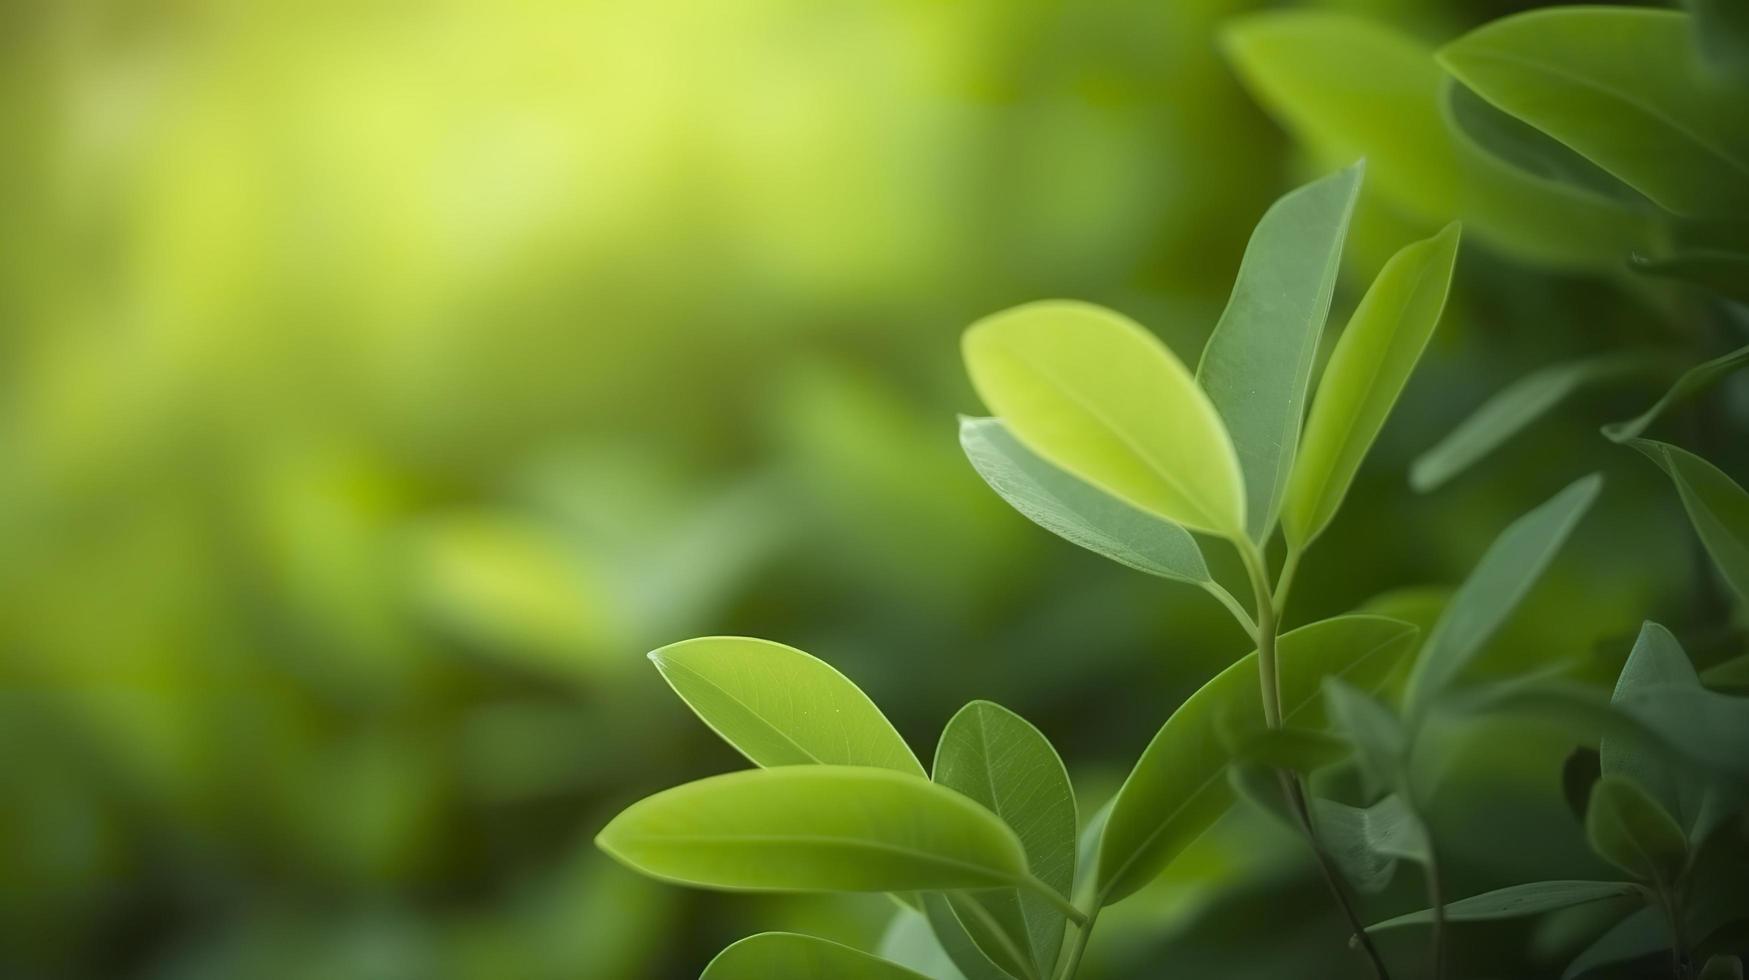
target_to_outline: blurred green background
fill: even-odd
[[[589,843],[606,818],[639,795],[740,764],[667,692],[643,652],[691,634],[748,632],[823,656],[868,689],[925,758],[954,707],[986,696],[1026,714],[1060,745],[1092,810],[1178,700],[1242,651],[1244,639],[1210,600],[1082,554],[1011,514],[959,457],[954,414],[980,412],[958,363],[958,331],[981,314],[1040,296],[1084,297],[1131,313],[1192,360],[1220,310],[1251,225],[1280,190],[1320,169],[1251,101],[1215,42],[1238,0],[653,0],[234,3],[11,0],[0,7],[0,976],[29,977],[691,977],[725,943],[760,928],[798,928],[872,947],[892,910],[883,900],[728,898],[653,885],[614,866]],[[1612,490],[1494,658],[1503,665],[1582,656],[1609,677],[1642,618],[1703,620],[1685,523],[1661,476],[1595,437],[1597,421],[1633,413],[1658,387],[1588,396],[1453,485],[1419,498],[1403,482],[1407,461],[1507,380],[1556,358],[1661,336],[1656,306],[1605,275],[1554,274],[1470,244],[1436,345],[1295,596],[1296,623],[1346,610],[1392,588],[1455,583],[1506,521],[1590,467],[1608,471]],[[1102,926],[1089,966],[1112,976],[1344,976],[1354,965],[1297,848],[1241,814]],[[1596,870],[1559,796],[1562,741],[1501,725],[1454,740],[1452,795],[1485,781],[1489,795],[1435,815],[1454,855],[1451,892]],[[1519,6],[1508,2],[1329,2],[1435,42]],[[1365,198],[1334,323],[1390,250],[1436,226]],[[1471,933],[1464,956],[1564,947],[1514,929]],[[1413,906],[1417,885],[1405,880],[1376,910]]]

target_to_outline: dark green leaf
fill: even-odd
[[[1112,903],[1140,889],[1229,808],[1234,796],[1224,773],[1230,760],[1218,734],[1223,723],[1238,729],[1263,727],[1255,651],[1217,675],[1182,704],[1156,735],[1117,795],[1105,832],[1099,857],[1097,882],[1102,904]],[[1308,625],[1281,636],[1279,644],[1279,677],[1285,723],[1298,727],[1320,727],[1322,720],[1320,685],[1324,676],[1341,676],[1362,689],[1376,689],[1414,642],[1417,631],[1409,624],[1373,616],[1345,616]]]
[[[945,726],[935,758],[934,780],[971,798],[1004,820],[1021,840],[1032,875],[1068,899],[1073,886],[1076,857],[1077,811],[1068,775],[1049,741],[1023,718],[989,701],[972,701]],[[1022,951],[1021,976],[1048,978],[1055,966],[1066,923],[1063,913],[1037,895],[1005,889],[968,895],[964,901],[981,905],[984,915],[961,913],[970,934],[993,960],[1007,966],[991,949],[996,944],[983,927],[986,921],[1004,932],[1004,947]]]
[[[922,895],[929,928],[956,969],[968,980],[1020,980],[1031,975],[1026,966],[1027,953],[1007,939],[1007,934],[998,924],[990,922],[986,910],[970,908],[971,897],[964,893],[926,893]],[[982,944],[973,937],[981,933],[985,940]],[[996,955],[986,952],[986,948],[992,949]]]
[[[1446,920],[1453,922],[1482,921],[1516,918],[1596,902],[1619,902],[1625,905],[1646,902],[1650,897],[1644,888],[1633,883],[1567,880],[1538,882],[1516,885],[1452,902],[1445,907]],[[1414,924],[1432,923],[1434,916],[1430,908],[1389,919],[1369,927],[1369,931]]]
[[[1741,960],[1736,956],[1728,954],[1718,954],[1710,957],[1699,975],[1699,980],[1744,980],[1744,971]]]
[[[1681,874],[1687,858],[1687,842],[1683,831],[1672,816],[1634,782],[1620,775],[1604,775],[1593,789],[1586,819],[1587,836],[1593,850],[1600,856],[1642,880],[1656,883],[1663,888],[1672,887]]]
[[[1634,911],[1619,921],[1568,964],[1562,975],[1562,980],[1572,980],[1591,970],[1628,960],[1636,959],[1669,948],[1668,927],[1664,924],[1658,908],[1646,907]]]
[[[1396,794],[1389,794],[1370,807],[1358,808],[1327,799],[1313,799],[1313,813],[1319,837],[1332,859],[1356,888],[1366,893],[1377,893],[1389,885],[1399,860],[1406,859],[1428,867],[1433,859],[1430,840],[1424,824],[1409,804]]]
[[[1749,75],[1749,5],[1739,0],[1685,0],[1693,16],[1695,40],[1699,49],[1711,66],[1740,80]]]
[[[1686,829],[1696,844],[1709,833],[1722,814],[1724,798],[1720,797],[1717,778],[1673,758],[1667,745],[1628,735],[1606,736],[1600,745],[1602,773],[1628,778],[1651,794]],[[1663,626],[1647,621],[1642,629],[1612,693],[1612,703],[1620,704],[1640,697],[1644,691],[1671,686],[1700,690],[1700,683],[1692,664],[1676,638]],[[1686,727],[1689,719],[1680,713],[1671,713],[1666,724]]]
[[[1205,587],[1213,585],[1200,549],[1192,535],[1181,526],[1134,507],[1048,463],[1021,444],[998,419],[961,418],[960,443],[972,465],[997,494],[1034,523],[1075,544],[1140,571]]]
[[[1644,412],[1632,419],[1605,425],[1602,430],[1606,437],[1618,443],[1628,442],[1640,436],[1666,411],[1675,404],[1703,390],[1721,378],[1742,367],[1749,364],[1749,344],[1691,368],[1679,377],[1669,390]],[[1749,283],[1749,257],[1746,257],[1743,271],[1744,281]]]
[[[1411,673],[1406,695],[1411,717],[1422,714],[1482,648],[1522,600],[1599,493],[1602,478],[1595,474],[1579,479],[1539,507],[1514,522],[1493,543],[1449,603],[1429,637]]]
[[[1324,681],[1324,692],[1329,716],[1334,726],[1354,747],[1362,770],[1376,787],[1400,789],[1403,783],[1402,774],[1406,759],[1408,741],[1401,722],[1387,707],[1338,678],[1332,677]]]
[[[1749,302],[1749,255],[1724,249],[1708,248],[1690,248],[1654,257],[1635,255],[1629,258],[1629,267],[1643,274],[1677,280],[1702,287],[1724,297],[1742,302]]]
[[[1253,542],[1266,542],[1273,530],[1294,462],[1313,365],[1332,298],[1343,245],[1365,168],[1360,163],[1286,194],[1269,208],[1252,233],[1227,305],[1209,339],[1197,371],[1197,379],[1221,415],[1244,474],[1248,531]]]
[[[652,652],[649,657],[674,690],[703,721],[750,760],[761,766],[816,764],[875,766],[918,775],[925,771],[904,741],[870,699],[854,684],[825,662],[794,648],[764,640],[741,637],[708,637],[679,642]]]
[[[705,969],[699,980],[928,980],[922,975],[882,959],[840,944],[813,937],[790,933],[770,932],[745,938],[724,949]]]
[[[1692,524],[1725,581],[1742,599],[1749,600],[1749,493],[1715,466],[1700,457],[1672,445],[1645,439],[1634,439],[1627,442],[1658,464],[1672,479]]]
[[[1473,143],[1475,147],[1522,171],[1529,176],[1632,206],[1646,205],[1645,198],[1581,155],[1539,130],[1497,109],[1463,85],[1454,83],[1444,87],[1448,117],[1458,131],[1456,135]]]

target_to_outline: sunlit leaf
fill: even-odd
[[[888,961],[834,942],[792,933],[770,932],[747,937],[726,948],[713,959],[700,976],[700,980],[928,980],[923,975]]]
[[[1577,481],[1509,526],[1497,537],[1442,613],[1414,666],[1408,683],[1407,704],[1411,717],[1421,714],[1468,664],[1524,598],[1599,492],[1603,479],[1594,473]]]
[[[1239,460],[1245,484],[1247,529],[1253,541],[1262,543],[1271,535],[1293,467],[1313,365],[1328,314],[1347,230],[1365,169],[1360,163],[1285,194],[1268,209],[1252,233],[1227,305],[1210,336],[1197,369],[1197,378],[1220,414]]]
[[[1701,217],[1749,204],[1749,127],[1743,126],[1741,91],[1701,66],[1686,15],[1678,12],[1623,8],[1571,7],[1532,11],[1485,24],[1439,51],[1439,59],[1457,78],[1495,106],[1543,130],[1675,213]]]
[[[877,948],[879,957],[921,974],[929,980],[969,980],[955,965],[936,937],[923,913],[908,907],[902,907],[896,910]]]
[[[830,665],[804,652],[778,643],[747,637],[707,637],[683,641],[652,652],[649,657],[674,690],[706,724],[754,763],[763,766],[814,764],[874,766],[923,776],[923,767],[877,706],[856,686]]]
[[[934,764],[934,781],[965,794],[1002,818],[1020,839],[1033,875],[1067,899],[1073,886],[1076,857],[1077,811],[1069,778],[1051,743],[1023,718],[992,702],[976,700],[954,715],[943,731]],[[968,895],[967,900],[982,905],[990,921],[1007,934],[1008,945],[1024,952],[1025,976],[1049,978],[1055,965],[1066,924],[1062,912],[1038,896],[1005,889]],[[968,931],[992,959],[1000,962],[982,928],[967,921]]]
[[[1233,538],[1242,536],[1245,526],[1245,499],[1238,461],[1216,409],[1177,357],[1149,332],[1122,315],[1089,304],[1055,301],[1029,304],[987,317],[966,330],[962,346],[972,381],[983,400],[1021,442],[1044,459],[1138,507],[1190,528]]]
[[[1447,296],[1461,232],[1454,223],[1432,238],[1406,246],[1386,263],[1361,301],[1336,344],[1317,390],[1282,512],[1282,526],[1289,542],[1300,548],[1318,536],[1336,514],[1362,462],[1408,380],[1439,319]]]
[[[1749,493],[1714,465],[1682,448],[1651,440],[1633,439],[1627,442],[1659,465],[1673,481],[1692,525],[1725,581],[1743,599],[1749,600]]]
[[[1620,443],[1639,437],[1672,406],[1705,389],[1726,375],[1749,364],[1749,345],[1742,347],[1688,369],[1676,381],[1652,406],[1635,418],[1606,425],[1602,431],[1611,440]],[[1749,257],[1746,257],[1742,272],[1745,282],[1749,282]]]
[[[1426,493],[1438,488],[1492,452],[1582,388],[1651,369],[1661,362],[1642,354],[1609,354],[1551,365],[1535,371],[1501,389],[1435,445],[1421,454],[1411,465],[1410,482],[1415,490]]]
[[[879,768],[819,765],[782,767],[725,774],[676,787],[637,802],[614,818],[597,836],[598,846],[635,871],[676,883],[731,890],[776,891],[900,891],[1001,887],[1022,884],[1028,872],[1020,841],[1000,819],[966,797],[922,778]]]
[[[1597,902],[1619,902],[1625,905],[1646,901],[1650,897],[1644,888],[1633,883],[1617,882],[1564,880],[1538,882],[1516,885],[1459,900],[1445,906],[1445,918],[1452,922],[1483,921],[1516,918]],[[1407,925],[1431,923],[1434,917],[1432,909],[1424,909],[1369,926],[1370,931]]]
[[[1426,866],[1433,862],[1431,845],[1425,826],[1410,806],[1397,794],[1389,794],[1370,807],[1360,808],[1325,799],[1314,799],[1312,803],[1315,824],[1321,840],[1332,859],[1356,889],[1374,894],[1389,885],[1399,860],[1407,859]]]
[[[1218,732],[1222,724],[1263,728],[1255,651],[1221,672],[1183,703],[1154,737],[1120,790],[1107,824],[1099,856],[1097,882],[1103,905],[1119,900],[1148,883],[1232,804],[1233,794],[1224,772],[1230,760]],[[1413,644],[1418,631],[1409,624],[1373,616],[1344,616],[1312,624],[1282,635],[1279,644],[1280,689],[1285,722],[1296,727],[1318,728],[1323,716],[1320,685],[1324,676],[1340,676],[1363,690],[1376,688]]]
[[[1563,267],[1605,267],[1619,264],[1626,253],[1646,246],[1648,221],[1615,201],[1522,171],[1453,134],[1443,92],[1449,81],[1427,44],[1367,18],[1330,10],[1294,9],[1251,14],[1231,21],[1222,38],[1230,59],[1257,100],[1326,162],[1339,163],[1366,157],[1369,188],[1378,190],[1396,207],[1429,226],[1459,219],[1484,242],[1528,261]]]
[[[997,494],[1034,523],[1075,544],[1143,572],[1198,585],[1209,585],[1211,578],[1195,538],[1180,525],[1134,507],[1046,462],[1021,444],[998,419],[961,418],[960,442],[971,464]]]
[[[1671,815],[1634,782],[1622,776],[1605,774],[1593,789],[1586,819],[1587,838],[1598,855],[1639,878],[1666,887],[1674,885],[1687,859],[1687,842],[1683,831]]]

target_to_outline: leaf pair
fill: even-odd
[[[1458,239],[1456,226],[1403,249],[1382,269],[1338,343],[1307,419],[1311,372],[1336,278],[1341,248],[1362,174],[1358,165],[1291,192],[1270,208],[1254,232],[1230,298],[1193,377],[1172,352],[1137,324],[1113,312],[1077,302],[1037,302],[991,316],[968,329],[963,346],[974,387],[1000,419],[962,422],[962,443],[979,472],[1010,504],[1054,533],[1141,570],[1210,588],[1208,569],[1187,529],[1261,545],[1280,521],[1292,545],[1303,548],[1327,526],[1432,333],[1446,300]]]

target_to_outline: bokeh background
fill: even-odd
[[[612,812],[649,791],[740,765],[666,690],[644,652],[701,633],[756,633],[816,652],[866,687],[925,758],[955,707],[981,696],[1020,710],[1060,745],[1091,812],[1178,700],[1242,651],[1243,639],[1211,601],[1079,552],[1010,514],[958,455],[955,412],[979,412],[957,358],[958,332],[979,315],[1041,296],[1083,297],[1130,312],[1192,361],[1219,313],[1250,227],[1277,193],[1335,163],[1303,151],[1248,95],[1215,39],[1239,0],[639,0],[232,3],[213,0],[0,2],[0,975],[14,977],[690,978],[721,945],[761,928],[796,928],[873,947],[893,907],[873,899],[726,898],[651,884],[611,864],[590,842]],[[1643,617],[1680,625],[1709,617],[1682,515],[1656,471],[1596,438],[1597,421],[1634,413],[1658,386],[1585,396],[1449,487],[1417,497],[1403,479],[1408,460],[1509,379],[1557,358],[1661,337],[1660,310],[1608,270],[1551,270],[1469,243],[1442,331],[1338,523],[1309,560],[1290,618],[1299,623],[1377,600],[1400,612],[1429,609],[1508,520],[1588,468],[1608,471],[1612,489],[1491,659],[1498,668],[1575,657],[1609,677]],[[1296,845],[1240,814],[1103,923],[1088,964],[1093,976],[1346,976],[1355,966]],[[1455,895],[1519,879],[1595,873],[1560,795],[1561,738],[1502,722],[1457,737],[1440,830]],[[1363,201],[1333,324],[1390,251],[1438,225],[1373,194]],[[1510,2],[1330,0],[1433,43],[1522,5]],[[1468,932],[1459,953],[1484,963],[1572,940],[1516,927]],[[1373,910],[1413,906],[1419,886],[1407,875]]]

